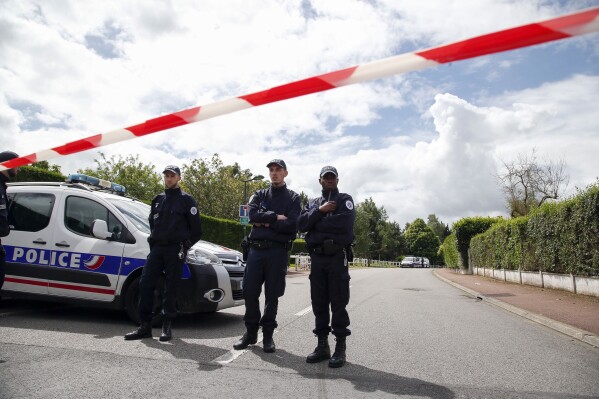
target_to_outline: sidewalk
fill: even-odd
[[[599,298],[582,295],[577,295],[569,292],[510,283],[477,275],[465,275],[459,274],[450,269],[435,269],[434,274],[440,279],[472,295],[499,307],[539,323],[599,348]]]

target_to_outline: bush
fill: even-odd
[[[464,268],[468,268],[468,251],[472,237],[486,231],[494,224],[503,219],[499,217],[470,217],[468,218],[464,218],[454,223],[452,230],[455,234],[456,238],[456,244],[459,255],[460,262],[460,266]]]
[[[446,266],[452,268],[456,269],[460,267],[460,258],[459,253],[457,247],[457,241],[455,233],[451,233],[450,235],[446,237],[442,244],[440,248],[439,253],[442,257]]]
[[[23,166],[19,168],[19,172],[15,178],[11,179],[11,182],[63,182],[66,180],[66,176],[62,175],[61,173],[45,169],[32,166]]]
[[[470,249],[473,266],[499,268],[514,270],[540,271],[587,276],[599,276],[599,185],[595,184],[575,197],[562,202],[545,204],[527,216],[500,222],[483,234],[478,235],[472,239]]]

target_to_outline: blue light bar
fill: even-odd
[[[81,174],[71,174],[67,177],[66,181],[72,183],[80,183],[93,186],[98,188],[112,191],[117,194],[124,195],[127,189],[124,186],[101,179],[94,177]]]

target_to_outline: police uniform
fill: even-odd
[[[345,338],[352,333],[349,329],[350,321],[346,307],[350,298],[349,288],[350,276],[348,270],[348,257],[354,238],[355,209],[352,197],[345,193],[340,193],[336,187],[334,190],[323,190],[322,196],[310,200],[301,213],[298,219],[298,228],[300,232],[307,232],[305,239],[311,258],[310,282],[312,307],[315,318],[314,334],[319,337],[319,346],[321,350],[317,356],[308,357],[307,361],[311,363],[327,359],[330,354],[327,338],[331,330],[336,337],[338,344],[342,341],[343,345],[343,366],[345,355]],[[324,214],[318,208],[329,201],[336,201],[335,211]],[[333,173],[337,178],[337,172],[334,167],[326,166],[321,172],[321,177],[328,173]],[[338,363],[328,364],[332,367],[339,367]]]
[[[245,302],[245,311],[244,320],[247,332],[238,343],[233,346],[237,349],[243,349],[249,344],[255,344],[259,326],[262,326],[264,338],[265,351],[270,352],[274,351],[274,343],[272,339],[272,335],[277,325],[276,317],[278,308],[278,298],[284,295],[285,287],[285,278],[288,267],[288,252],[291,248],[292,241],[296,238],[297,228],[296,224],[301,208],[299,195],[284,185],[276,187],[272,185],[268,188],[256,191],[250,199],[248,206],[249,210],[249,220],[253,225],[249,235],[249,250],[243,282],[243,294]],[[265,303],[263,315],[261,314],[259,300],[263,283],[265,294]],[[274,163],[286,169],[286,164],[281,160],[273,160],[267,166]],[[277,215],[285,215],[287,220],[277,220]]]
[[[197,205],[193,197],[183,191],[178,186],[174,188],[166,188],[164,192],[156,196],[152,201],[149,219],[151,234],[148,240],[150,247],[150,252],[140,280],[139,311],[142,333],[138,330],[126,335],[125,339],[136,339],[151,336],[151,331],[147,334],[147,328],[151,326],[154,292],[158,278],[164,272],[165,280],[162,308],[163,330],[160,340],[169,340],[171,336],[171,322],[177,315],[176,300],[176,287],[182,275],[183,265],[188,249],[201,239],[201,221]],[[164,170],[180,174],[179,167],[169,166]]]
[[[0,174],[0,289],[2,288],[5,277],[5,269],[6,265],[5,262],[6,254],[1,242],[1,237],[9,236],[10,230],[8,216],[9,206],[9,202],[7,194],[7,183],[10,179],[11,174],[8,170]],[[19,157],[16,153],[9,151],[0,152],[0,163]]]

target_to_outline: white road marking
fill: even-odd
[[[312,311],[312,306],[308,306],[308,307],[295,314],[295,316],[301,317]]]
[[[231,349],[230,351],[213,360],[212,363],[216,363],[220,365],[225,365],[231,362],[243,354],[248,351],[248,349],[240,350]],[[259,333],[257,339],[257,343],[254,345],[258,345],[263,340],[263,336],[262,333]]]

